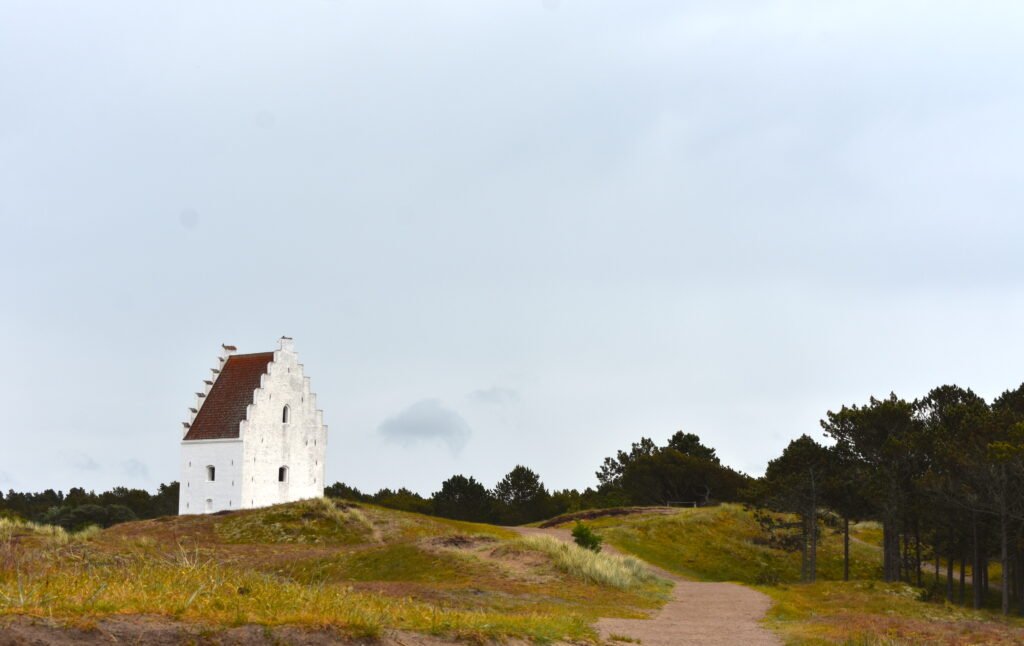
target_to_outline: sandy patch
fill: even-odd
[[[770,598],[759,592],[738,584],[689,581],[655,566],[647,565],[656,574],[673,582],[674,586],[670,600],[648,619],[630,619],[608,618],[599,620],[596,626],[602,638],[612,643],[623,638],[639,642],[646,646],[730,646],[738,644],[745,646],[781,646],[781,641],[760,624],[771,603]],[[573,540],[568,530],[553,528],[523,528],[514,529],[524,535],[549,535],[568,542]],[[622,554],[610,546],[604,546],[605,550],[611,553]]]

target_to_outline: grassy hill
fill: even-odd
[[[735,504],[717,507],[640,513],[626,516],[604,517],[587,521],[609,544],[686,578],[714,581],[735,581],[755,586],[775,600],[766,622],[791,644],[1019,644],[1024,642],[1024,621],[1016,618],[1005,619],[993,611],[975,611],[940,601],[929,601],[929,591],[903,584],[881,583],[881,529],[873,522],[853,526],[851,548],[851,582],[842,582],[842,535],[826,529],[820,547],[818,561],[819,583],[799,585],[800,555],[772,548],[752,513]]]
[[[210,516],[167,517],[69,535],[57,528],[0,520],[0,626],[13,618],[52,617],[79,627],[101,626],[124,617],[153,617],[178,625],[201,626],[204,637],[257,626],[266,642],[305,640],[293,631],[330,631],[356,637],[378,637],[396,630],[472,641],[517,638],[542,642],[596,640],[592,624],[599,617],[640,617],[663,603],[668,588],[633,560],[588,552],[543,536],[524,538],[505,528],[452,521],[341,501],[317,500]],[[841,582],[842,536],[827,529],[821,544],[818,584],[799,584],[799,555],[774,548],[751,513],[734,504],[712,508],[673,510],[632,509],[628,514],[595,518],[587,521],[610,545],[685,577],[701,580],[736,581],[757,587],[775,600],[766,622],[791,644],[1015,644],[1024,641],[1023,621],[928,600],[927,591],[901,584],[880,583],[879,527],[865,523],[854,527],[852,582]]]
[[[86,627],[118,615],[154,616],[203,625],[213,631],[243,625],[325,627],[358,637],[376,637],[392,629],[474,640],[489,638],[524,638],[543,641],[595,639],[591,623],[599,616],[638,617],[663,602],[667,587],[632,560],[593,554],[573,547],[570,555],[561,544],[525,540],[502,528],[446,520],[324,499],[219,515],[174,517],[122,524],[108,530],[69,535],[57,529],[0,520],[0,615],[52,617]]]

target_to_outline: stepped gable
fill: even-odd
[[[267,367],[274,357],[274,352],[266,352],[228,356],[218,376],[191,424],[183,440],[235,439],[239,438],[240,422],[246,419],[247,407],[253,403],[254,391],[261,386],[261,376],[267,372]]]

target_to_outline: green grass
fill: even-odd
[[[502,538],[515,537],[514,533],[499,527],[451,520],[392,510],[361,503],[357,504],[334,499],[322,498],[259,509],[241,511],[215,518],[214,530],[219,540],[229,543],[250,544],[294,544],[352,545],[399,542],[448,535],[453,533],[480,534]]]
[[[977,611],[947,603],[928,603],[921,600],[921,589],[902,583],[857,580],[848,582],[836,581],[820,581],[814,584],[788,585],[760,588],[775,601],[767,617],[768,624],[780,632],[789,644],[819,644],[832,643],[932,645],[937,644],[1018,644],[1024,641],[1024,624],[1019,619],[1002,617],[985,610]]]
[[[397,629],[472,640],[595,641],[594,620],[604,616],[638,617],[664,602],[663,590],[653,583],[617,587],[612,579],[591,574],[622,567],[615,559],[604,559],[573,570],[555,550],[528,547],[510,530],[327,500],[314,500],[222,515],[174,517],[123,524],[81,540],[56,529],[11,521],[0,526],[0,615],[44,616],[71,622],[92,622],[114,615],[156,615],[219,628],[250,624],[269,626],[290,625],[337,629],[354,636],[377,637],[387,630]]]
[[[237,512],[227,516],[215,524],[215,531],[220,539],[230,543],[296,543],[346,545],[363,543],[373,538],[373,527],[359,508],[327,499],[312,499],[288,505],[280,505],[264,509]]]
[[[464,583],[472,579],[474,574],[480,574],[481,566],[477,559],[452,554],[431,552],[411,544],[396,544],[377,547],[357,552],[298,562],[283,570],[296,581],[308,584],[351,581],[400,581],[422,583]]]
[[[737,505],[724,505],[716,507],[678,510],[670,514],[647,514],[597,519],[589,523],[606,541],[622,550],[671,571],[690,578],[713,581],[732,581],[750,584],[761,584],[769,581],[794,582],[799,580],[800,554],[771,548],[763,531],[750,512]],[[826,529],[820,545],[818,571],[822,578],[842,578],[842,536]],[[853,578],[872,578],[880,573],[880,552],[876,547],[854,540],[851,544]]]
[[[924,602],[925,591],[906,584],[885,584],[880,581],[881,529],[876,523],[863,523],[851,526],[851,582],[842,582],[842,535],[824,527],[818,554],[818,583],[799,584],[800,555],[770,547],[752,513],[735,504],[716,507],[595,519],[588,523],[610,544],[679,575],[699,580],[740,582],[755,587],[771,597],[774,602],[765,622],[789,644],[913,644],[1024,644],[1024,622],[1016,618],[1005,619],[990,611],[975,611],[939,602]],[[762,585],[767,580],[780,582],[775,585]]]

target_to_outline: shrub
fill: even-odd
[[[774,586],[778,585],[780,581],[780,571],[775,567],[768,564],[761,564],[754,577],[754,583],[759,585]]]
[[[596,552],[601,552],[601,544],[603,539],[592,531],[591,528],[578,520],[572,530],[572,535],[576,544],[586,549]]]
[[[15,535],[33,536],[41,538],[48,542],[59,545],[63,545],[72,541],[87,540],[93,538],[101,531],[99,527],[93,526],[88,526],[77,532],[68,532],[58,525],[44,524],[5,518],[0,518],[0,542],[11,541]]]
[[[242,510],[226,517],[215,525],[214,531],[222,540],[232,543],[293,543],[356,544],[375,540],[373,525],[359,509],[351,504],[326,498],[317,498],[252,510]]]
[[[527,536],[519,539],[518,543],[526,548],[548,554],[556,567],[579,579],[602,585],[606,585],[621,589],[629,589],[660,580],[640,561],[632,557],[598,554],[549,536]]]

